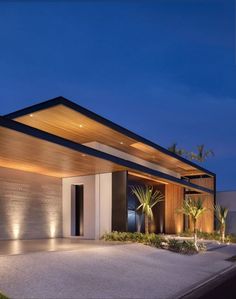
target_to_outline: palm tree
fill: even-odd
[[[225,240],[225,236],[226,220],[228,212],[228,208],[219,205],[215,205],[214,208],[216,217],[220,224],[220,228],[221,240],[223,244]]]
[[[203,207],[203,203],[201,199],[202,198],[195,199],[191,199],[193,198],[189,197],[184,200],[182,209],[179,211],[188,216],[192,219],[193,223],[194,233],[194,245],[197,251],[198,251],[197,238],[197,221],[199,217],[200,216],[207,210],[205,209],[207,208]]]
[[[169,152],[170,150],[171,152],[176,154],[182,156],[187,153],[186,152],[184,149],[179,149],[177,148],[177,144],[176,142],[174,143],[169,147],[168,148]]]
[[[153,215],[152,208],[158,203],[164,200],[164,195],[158,190],[154,190],[153,186],[150,186],[146,185],[145,187],[141,186],[137,185],[139,186],[131,186],[131,187],[132,194],[134,194],[138,200],[140,204],[137,209],[138,210],[142,208],[142,213],[144,214],[145,218],[145,233],[148,234],[149,232],[149,219],[153,220]]]
[[[214,156],[214,154],[213,150],[205,150],[205,146],[203,143],[202,145],[198,145],[197,148],[197,153],[192,153],[194,152],[189,153],[189,158],[192,160],[197,160],[199,162],[203,162],[208,158],[211,156]]]

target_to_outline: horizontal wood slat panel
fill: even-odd
[[[214,196],[210,195],[206,195],[200,194],[198,195],[191,195],[191,197],[196,199],[201,198],[203,202],[203,206],[206,207],[207,210],[200,216],[197,222],[197,227],[199,231],[204,232],[210,233],[213,232],[214,228],[214,212],[213,208],[214,202]],[[190,221],[191,224],[190,227],[192,231],[193,227],[193,226],[191,222]]]
[[[86,155],[59,145],[23,134],[13,130],[0,127],[0,166],[10,168],[33,172],[56,177],[67,177],[117,171],[124,170],[125,168],[109,161]]]
[[[211,190],[214,190],[214,178],[193,178],[195,179],[191,179],[190,182],[197,185],[207,188]]]

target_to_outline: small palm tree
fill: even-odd
[[[142,208],[142,213],[144,214],[145,218],[145,233],[148,234],[149,232],[149,219],[153,220],[153,215],[152,208],[158,203],[164,200],[164,195],[158,190],[154,191],[153,186],[150,186],[146,185],[145,187],[141,186],[131,186],[132,195],[133,194],[134,194],[138,200],[140,204],[137,209],[138,210]]]
[[[210,156],[214,156],[214,152],[211,150],[205,150],[205,146],[203,143],[202,145],[198,145],[197,148],[197,153],[192,153],[194,152],[189,153],[189,158],[192,160],[197,160],[199,162],[206,162],[204,161],[210,157]]]
[[[181,149],[177,148],[177,144],[176,142],[174,143],[169,147],[168,148],[169,152],[170,150],[171,152],[176,154],[182,156],[187,153],[186,152],[184,149]]]
[[[195,199],[191,199],[193,198],[189,197],[184,200],[182,209],[178,210],[192,219],[193,223],[194,233],[194,245],[197,251],[198,251],[197,238],[197,221],[199,217],[200,216],[207,210],[205,209],[207,208],[203,207],[203,203],[201,199],[202,198]]]
[[[220,230],[221,238],[221,242],[224,243],[225,239],[226,220],[228,212],[228,208],[219,205],[215,205],[214,208],[216,217],[220,224]]]

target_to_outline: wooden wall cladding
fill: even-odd
[[[201,186],[207,188],[211,190],[214,190],[215,186],[214,188],[214,179],[213,177],[209,177],[207,178],[194,178],[190,180],[190,182],[199,186]]]
[[[184,191],[183,187],[177,185],[171,184],[165,185],[165,233],[173,234],[175,233],[179,233],[183,231],[183,214],[176,211],[182,207],[184,195]]]
[[[206,194],[201,194],[197,195],[191,195],[191,197],[196,198],[200,198],[203,200],[203,204],[207,209],[205,213],[199,218],[197,226],[200,231],[205,232],[211,233],[214,229],[214,213],[213,209],[214,201],[214,195]],[[210,178],[195,178],[190,180],[191,183],[213,190],[215,189],[214,178],[212,177]],[[192,230],[192,225],[190,227]]]
[[[200,195],[191,195],[191,197],[197,199],[197,198],[201,198],[203,202],[203,206],[206,207],[207,210],[200,216],[197,222],[197,227],[199,231],[204,232],[210,233],[213,232],[214,228],[214,212],[213,208],[214,202],[214,196],[212,195],[198,194]],[[191,231],[193,228],[192,223],[190,226]]]

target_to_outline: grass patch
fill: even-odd
[[[135,232],[136,233],[125,232],[121,232],[113,231],[113,232],[105,234],[102,238],[106,241],[132,242],[137,243],[141,243],[150,246],[158,248],[170,250],[178,253],[187,254],[193,254],[198,253],[194,245],[194,242],[191,240],[185,241],[187,240],[177,240],[172,238],[170,239],[167,238],[162,235],[158,235],[153,233],[151,234],[146,234]],[[199,251],[202,251],[206,249],[204,245],[200,243],[198,244],[199,248]]]

